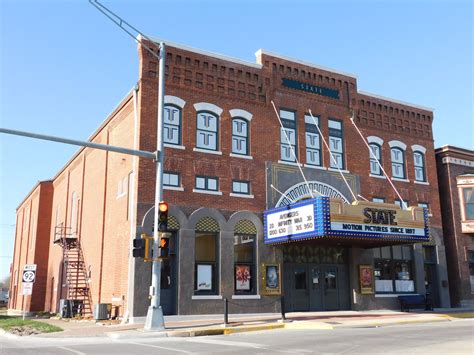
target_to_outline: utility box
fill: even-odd
[[[72,318],[73,314],[73,307],[72,300],[66,299],[60,299],[59,308],[59,313],[61,318]]]
[[[109,304],[103,303],[99,303],[101,304],[96,304],[94,305],[94,309],[93,316],[95,320],[105,320],[109,318]]]

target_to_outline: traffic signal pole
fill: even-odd
[[[153,236],[154,240],[153,247],[152,278],[152,282],[150,288],[151,303],[148,309],[144,330],[164,330],[164,321],[163,312],[160,304],[161,298],[160,286],[161,270],[161,261],[158,260],[159,254],[160,237],[159,226],[159,204],[163,196],[163,188],[162,184],[163,172],[163,126],[164,104],[165,64],[166,53],[164,42],[160,42],[159,55],[159,72],[158,95],[158,109],[157,132],[157,151],[161,153],[157,155],[156,164],[156,176],[155,197],[154,220]]]

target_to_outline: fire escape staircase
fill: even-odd
[[[54,243],[60,245],[63,250],[63,257],[65,278],[67,289],[67,298],[71,303],[71,316],[77,316],[86,317],[92,315],[92,306],[91,293],[88,275],[83,253],[80,242],[75,233],[71,233],[71,228],[60,225],[55,228],[56,236]]]

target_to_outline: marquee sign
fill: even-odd
[[[290,88],[303,91],[321,95],[335,99],[339,99],[339,90],[331,89],[310,84],[294,80],[283,78],[282,81],[282,85]]]
[[[371,240],[391,240],[411,242],[422,242],[429,241],[428,214],[427,209],[419,207],[411,207],[407,210],[402,210],[399,206],[390,204],[361,201],[357,201],[349,205],[342,200],[325,197],[316,197],[316,198],[277,208],[264,211],[264,242],[268,244],[289,242],[304,239],[327,238],[353,238]]]

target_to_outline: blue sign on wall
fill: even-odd
[[[328,97],[335,99],[339,99],[339,90],[331,89],[310,84],[290,79],[284,78],[282,80],[282,85],[286,87],[294,89],[312,93]]]

